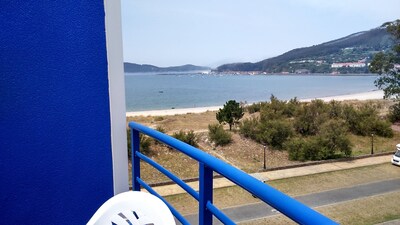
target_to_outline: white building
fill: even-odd
[[[364,62],[348,62],[344,63],[332,63],[331,68],[340,68],[344,67],[357,68],[361,68],[366,66],[366,63]]]

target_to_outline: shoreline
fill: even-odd
[[[208,107],[185,108],[175,109],[153,110],[144,111],[126,112],[126,117],[145,116],[165,116],[182,114],[193,113],[203,113],[209,111],[217,111],[224,106],[210,106]],[[372,90],[374,91],[365,92],[350,94],[334,96],[319,97],[313,98],[303,99],[299,99],[300,102],[307,102],[318,99],[322,100],[327,102],[333,100],[339,101],[350,100],[368,100],[383,99],[383,90]]]
[[[325,101],[325,102],[333,100],[339,101],[352,100],[370,100],[383,99],[384,94],[383,90],[372,90],[372,91],[349,94],[348,94],[333,96],[319,97],[315,98],[301,99],[298,101],[304,102],[308,102],[313,100],[318,99]]]

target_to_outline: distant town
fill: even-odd
[[[379,52],[383,52],[392,51],[394,44],[394,40],[386,30],[380,27],[365,31],[355,33],[339,39],[308,47],[294,49],[278,56],[266,59],[259,62],[245,62],[233,63],[221,65],[214,69],[207,67],[188,64],[183,66],[159,67],[151,65],[130,63],[124,63],[125,72],[130,73],[145,73],[150,72],[154,73],[185,72],[193,72],[205,74],[244,74],[248,75],[269,74],[330,74],[334,75],[345,74],[366,74],[370,73],[368,66],[374,55]],[[400,65],[394,65],[398,69]]]

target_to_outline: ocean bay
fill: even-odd
[[[372,91],[377,89],[373,83],[377,76],[365,75],[338,76],[326,75],[225,75],[187,74],[183,73],[175,74],[153,74],[127,73],[125,77],[126,107],[126,111],[135,111],[154,110],[178,108],[191,108],[223,105],[228,100],[232,99],[243,102],[251,102],[268,101],[272,93],[280,99],[287,100],[296,97],[299,99],[303,99],[341,95]]]

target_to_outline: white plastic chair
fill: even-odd
[[[86,225],[111,225],[115,224],[120,225],[175,225],[175,221],[173,216],[169,209],[164,202],[155,196],[146,192],[132,191],[128,191],[114,196],[105,202],[96,212]]]

